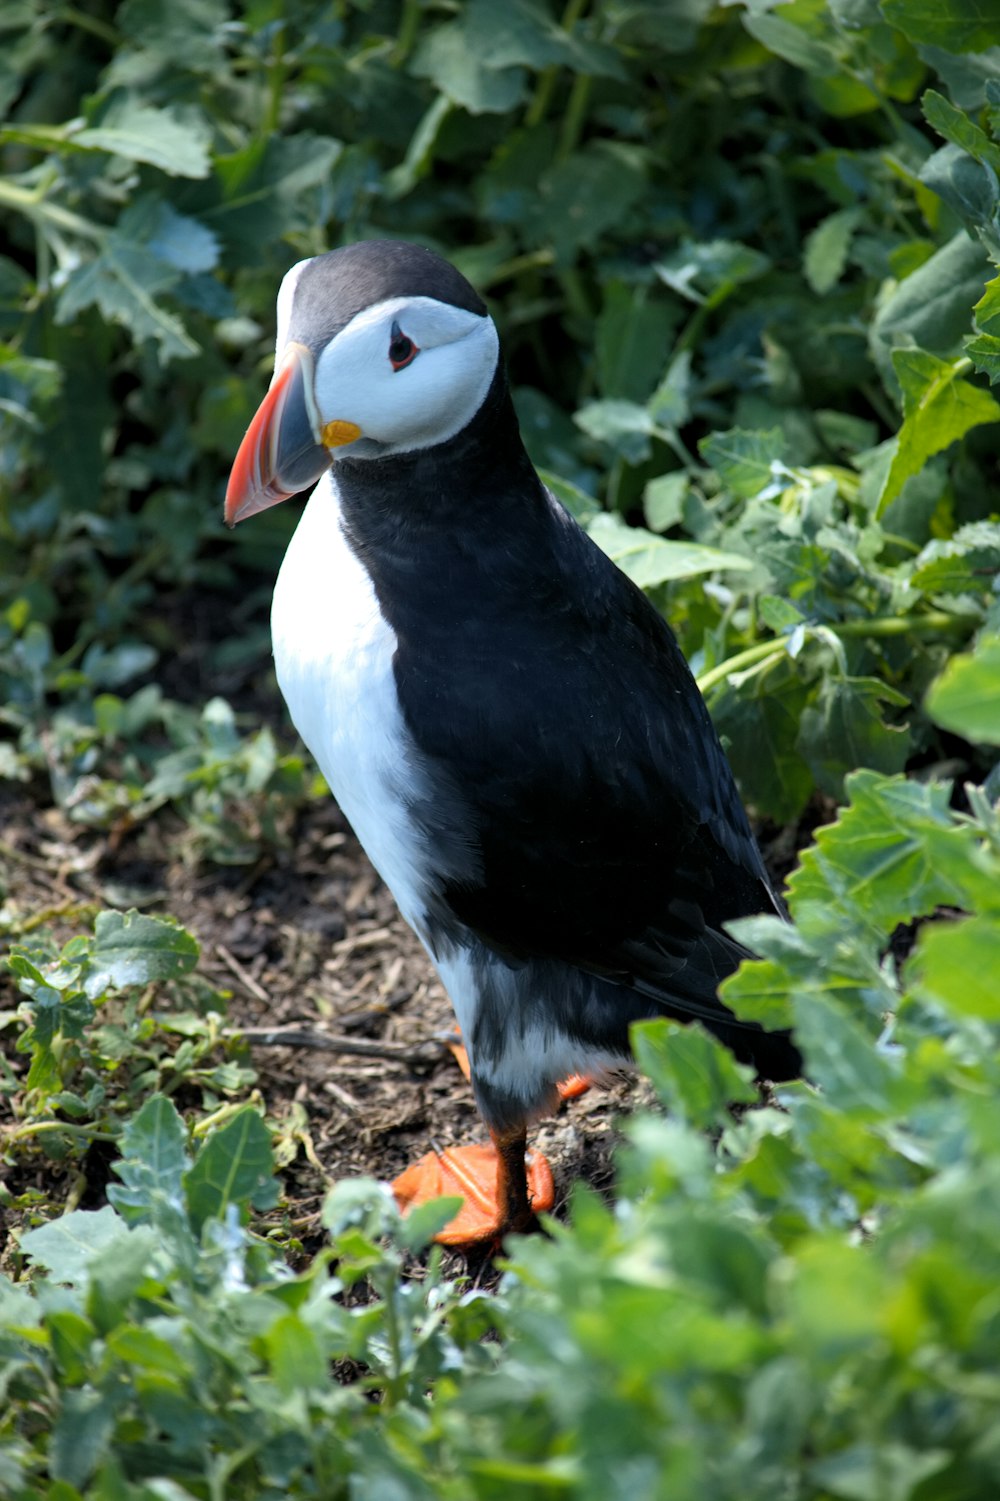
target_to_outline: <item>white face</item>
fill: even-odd
[[[499,355],[498,335],[491,319],[425,296],[393,298],[371,306],[355,316],[317,355],[313,388],[320,428],[330,423],[351,423],[361,429],[361,438],[337,448],[334,456],[362,457],[428,447],[448,440],[468,424],[483,402],[494,377]],[[294,288],[305,262],[288,271],[278,296],[278,361],[287,341]],[[402,351],[409,357],[398,369],[392,359]]]

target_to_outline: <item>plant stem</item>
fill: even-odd
[[[878,617],[871,619],[847,621],[824,627],[839,638],[876,637],[886,638],[914,633],[922,635],[958,628],[967,630],[979,622],[979,616],[952,614],[942,611],[933,611],[917,616]],[[703,696],[731,675],[763,661],[772,655],[777,661],[784,652],[784,640],[770,640],[754,644],[699,676],[696,681]]]
[[[99,242],[105,239],[107,231],[103,227],[89,221],[69,210],[48,201],[34,191],[30,191],[14,183],[0,181],[0,204],[6,204],[36,221],[46,220],[70,232]]]

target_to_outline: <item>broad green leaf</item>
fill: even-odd
[[[881,0],[881,7],[887,21],[901,30],[911,41],[938,47],[955,54],[980,51],[997,43],[996,19],[989,0],[933,0]]]
[[[632,463],[641,462],[650,453],[650,439],[657,429],[649,410],[633,402],[617,399],[607,399],[589,403],[574,414],[574,421],[589,437],[612,446]]]
[[[657,300],[647,288],[615,280],[605,287],[603,304],[596,325],[595,354],[600,392],[603,397],[644,402],[654,388],[663,368],[669,338],[678,321],[677,310],[665,300]]]
[[[769,14],[757,14],[752,10],[742,18],[745,28],[768,50],[809,74],[828,75],[838,71],[838,59],[831,43],[832,39],[819,7],[789,5]],[[785,15],[783,11],[790,11],[794,19]]]
[[[191,111],[181,112],[174,107],[161,108],[146,104],[126,94],[114,94],[97,116],[96,123],[84,129],[73,137],[74,145],[107,152],[133,161],[147,163],[171,175],[200,179],[208,175],[210,168],[208,151],[211,135],[210,128],[203,117]]]
[[[243,1209],[271,1180],[274,1168],[269,1133],[258,1113],[249,1105],[238,1112],[229,1123],[212,1134],[201,1149],[194,1164],[183,1178],[191,1220],[198,1231],[208,1218],[223,1219],[230,1204]]]
[[[809,698],[809,690],[798,674],[788,669],[782,674],[776,669],[753,678],[741,689],[730,687],[712,698],[712,713],[717,729],[727,740],[727,753],[744,797],[758,812],[782,824],[793,822],[801,813],[815,787],[812,773],[798,746],[800,720]]]
[[[925,708],[934,721],[976,743],[1000,744],[1000,638],[993,636],[980,641],[973,652],[952,658],[928,691]]]
[[[869,345],[884,384],[895,393],[899,390],[899,381],[891,361],[896,347],[912,345],[943,357],[952,355],[962,337],[969,332],[969,306],[980,298],[990,274],[989,260],[982,246],[962,230],[907,277],[881,302],[869,329]]]
[[[813,1461],[808,1467],[809,1479],[824,1493],[843,1501],[910,1501],[924,1489],[923,1483],[952,1465],[952,1457],[945,1448],[916,1448],[892,1441],[871,1442],[863,1441],[846,1447],[833,1454]],[[933,1487],[924,1494],[933,1494]]]
[[[227,245],[238,248],[241,259],[257,253],[261,244],[269,243],[276,223],[281,223],[283,235],[307,232],[317,221],[345,149],[340,141],[304,130],[287,138],[276,134],[261,143],[259,139],[217,160],[215,170],[223,201],[198,213],[199,222],[218,232]]]
[[[111,233],[96,257],[73,272],[58,299],[55,322],[62,325],[70,324],[88,307],[95,305],[109,322],[124,325],[136,341],[151,339],[158,345],[163,363],[175,358],[190,358],[199,353],[199,345],[188,333],[180,319],[163,307],[157,298],[174,289],[181,273],[151,255],[147,246],[121,234]]]
[[[690,488],[690,478],[684,469],[656,477],[647,484],[643,498],[645,520],[651,530],[658,533],[668,530],[682,521],[684,502]]]
[[[937,784],[923,784],[898,778],[887,779],[871,770],[853,772],[845,781],[850,806],[840,810],[836,822],[817,830],[815,844],[801,854],[800,863],[789,879],[787,895],[794,915],[807,906],[817,914],[827,912],[832,927],[843,928],[845,912],[854,923],[875,924],[887,936],[897,924],[932,912],[940,905],[963,905],[967,874],[975,841],[971,831],[953,823],[948,806],[949,787]]]
[[[977,371],[988,376],[992,386],[1000,381],[1000,336],[987,334],[979,334],[966,339],[963,346],[966,356],[971,360]]]
[[[64,1391],[51,1436],[51,1472],[54,1480],[67,1482],[79,1489],[85,1486],[99,1464],[108,1455],[113,1431],[116,1402],[110,1394],[89,1386]]]
[[[948,447],[973,427],[1000,419],[1000,404],[989,393],[964,380],[968,365],[964,360],[941,360],[923,350],[899,349],[892,352],[892,362],[903,393],[904,423],[898,435],[896,452],[878,501],[876,516],[880,516],[901,491],[906,480],[918,472],[930,457]]]
[[[594,246],[607,231],[621,226],[646,191],[648,158],[645,152],[628,143],[597,140],[553,165],[542,177],[538,185],[536,217],[530,222],[542,243],[551,243],[559,264],[568,264],[581,249]]]
[[[525,97],[526,83],[523,68],[494,69],[489,60],[472,46],[466,29],[459,21],[436,27],[420,44],[409,68],[416,76],[430,78],[441,92],[456,104],[473,114],[505,112],[516,107]]]
[[[628,526],[618,518],[602,512],[587,525],[588,534],[637,585],[647,589],[670,580],[687,578],[722,569],[750,570],[752,562],[744,556],[693,543],[677,542],[658,537],[642,528]]]
[[[690,419],[691,354],[689,350],[682,350],[673,360],[649,400],[648,406],[651,416],[658,427],[675,430],[684,426]]]
[[[121,1160],[115,1164],[115,1170],[125,1186],[123,1190],[110,1185],[108,1192],[111,1202],[149,1211],[155,1195],[166,1195],[180,1201],[183,1175],[189,1166],[186,1150],[186,1129],[174,1106],[165,1096],[156,1094],[150,1097],[126,1123],[121,1135]]]
[[[816,990],[809,995],[796,991],[793,999],[794,1035],[805,1056],[807,1077],[822,1089],[824,1096],[834,1108],[853,1114],[881,1114],[889,1109],[899,1070],[892,1067],[885,1054],[876,1051],[871,1033],[863,1028],[837,1000]]]
[[[996,981],[1000,971],[1000,921],[994,916],[979,916],[957,921],[939,921],[924,927],[920,933],[916,951],[907,967],[907,978],[917,996],[930,1000],[957,1015],[976,1017],[992,1023],[1000,1021],[1000,987]]]
[[[556,24],[546,6],[536,0],[510,0],[500,7],[491,0],[468,0],[463,20],[469,47],[492,70],[523,66],[538,71],[551,66],[565,66],[580,74],[592,74],[625,80],[627,75],[616,49],[568,33]]]
[[[836,211],[821,222],[805,241],[804,272],[808,283],[818,295],[824,295],[837,285],[844,272],[852,238],[861,220],[861,209],[854,207]]]
[[[328,1363],[317,1335],[297,1313],[288,1312],[276,1319],[264,1335],[263,1339],[274,1380],[280,1392],[286,1396],[296,1392],[325,1389],[328,1381]]]
[[[131,1232],[112,1208],[107,1206],[97,1211],[76,1210],[24,1234],[21,1239],[21,1247],[31,1259],[48,1270],[53,1279],[59,1282],[80,1283],[94,1264],[113,1253],[114,1248],[124,1243]]]
[[[838,799],[842,794],[844,776],[858,767],[870,767],[887,774],[901,771],[906,763],[910,742],[909,729],[885,724],[880,705],[887,703],[901,707],[909,704],[907,698],[876,679],[833,676],[824,679],[816,700],[804,710],[801,719],[798,749],[813,770],[818,787]]]
[[[739,242],[724,240],[701,242],[685,240],[679,247],[654,265],[653,270],[672,289],[691,301],[715,306],[724,301],[734,288],[764,276],[771,266],[771,260],[760,251]]]
[[[751,498],[775,482],[775,465],[782,465],[785,457],[785,440],[781,429],[776,428],[766,431],[746,431],[735,428],[724,432],[713,432],[699,442],[699,450],[704,460],[717,471],[724,486],[734,494],[746,498]]]
[[[973,311],[977,327],[984,333],[1000,336],[1000,275],[988,283],[981,299],[977,302]]]
[[[195,967],[199,953],[199,943],[174,919],[158,918],[132,910],[125,914],[115,911],[106,911],[99,914],[95,922],[93,947],[84,983],[87,995],[94,999],[109,988],[122,988],[175,978],[188,973]]]
[[[933,540],[924,547],[916,561],[911,581],[913,585],[928,594],[948,592],[976,595],[992,594],[1000,566],[1000,522],[978,522],[962,527],[946,541]]]
[[[960,109],[935,90],[929,89],[924,94],[921,103],[924,114],[929,124],[947,139],[967,152],[978,161],[996,171],[1000,168],[1000,147]]]
[[[685,1026],[665,1019],[635,1024],[630,1035],[638,1067],[651,1081],[664,1105],[697,1127],[709,1128],[723,1121],[728,1105],[752,1101],[757,1098],[752,1069],[735,1061],[731,1052],[700,1026]]]

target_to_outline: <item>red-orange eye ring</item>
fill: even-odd
[[[391,336],[388,353],[390,362],[394,371],[401,370],[411,363],[420,351],[418,347],[401,329],[398,322],[394,321],[391,326]]]

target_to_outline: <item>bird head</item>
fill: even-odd
[[[225,501],[225,519],[230,525],[308,488],[341,456],[367,459],[439,445],[456,435],[472,420],[489,391],[499,360],[498,336],[484,304],[467,281],[445,260],[424,248],[397,241],[365,241],[303,261],[287,272],[278,294],[275,372],[269,390],[252,421],[234,461]]]

